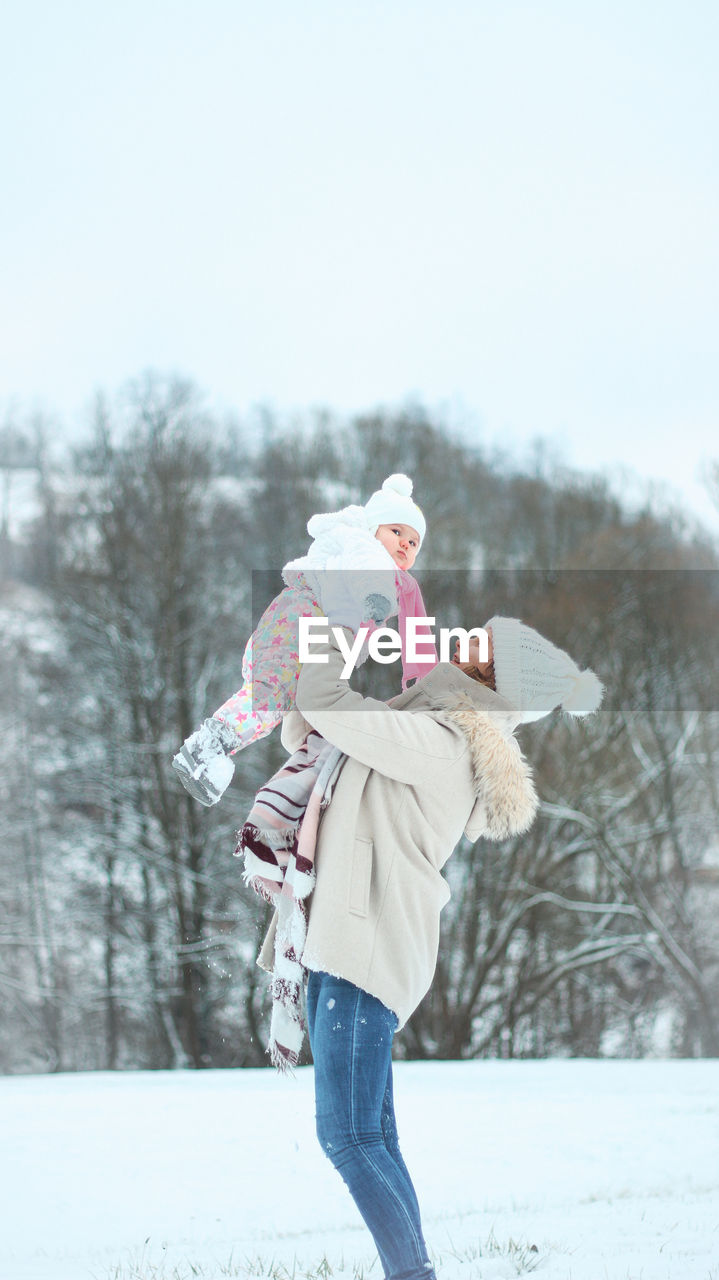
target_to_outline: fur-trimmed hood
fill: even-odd
[[[508,702],[492,690],[472,680],[456,666],[442,662],[403,694],[389,704],[396,709],[421,710],[434,709],[460,729],[467,739],[476,794],[476,802],[465,828],[467,838],[474,841],[483,835],[496,841],[526,832],[533,823],[539,804],[530,767],[514,735],[520,717]]]
[[[468,741],[477,800],[465,828],[465,835],[473,841],[484,835],[493,840],[501,840],[525,832],[533,823],[539,805],[531,770],[509,726],[512,717],[499,707],[495,715],[479,707],[470,694],[454,691],[440,702],[447,717],[462,730]]]

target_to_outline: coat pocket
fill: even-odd
[[[366,917],[369,912],[369,906],[373,848],[373,841],[368,838],[356,838],[354,842],[354,849],[349,889],[349,910],[351,914]]]

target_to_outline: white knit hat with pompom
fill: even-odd
[[[364,507],[368,522],[369,531],[375,534],[379,525],[395,522],[406,524],[416,530],[422,543],[426,532],[426,523],[421,510],[412,499],[413,483],[409,477],[398,472],[385,479],[380,490],[374,492]]]
[[[521,723],[540,719],[558,706],[574,716],[583,716],[596,711],[602,699],[604,687],[594,672],[588,669],[582,671],[569,655],[533,629],[512,618],[494,617],[485,624],[485,629],[492,632],[495,690],[519,712]]]

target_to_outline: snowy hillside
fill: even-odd
[[[382,1280],[371,1242],[339,1178],[319,1149],[314,1134],[311,1068],[286,1081],[269,1071],[91,1074],[5,1078],[0,1081],[0,1127],[5,1141],[0,1188],[5,1223],[0,1242],[0,1274],[4,1280],[188,1280],[253,1275],[314,1275],[324,1256],[337,1280],[350,1280],[354,1272]],[[397,1108],[404,1153],[416,1182],[439,1280],[498,1278],[530,1273],[548,1280],[715,1280],[719,1275],[719,1061],[577,1061],[396,1064]]]

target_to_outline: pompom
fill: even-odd
[[[396,473],[385,479],[382,485],[382,490],[396,493],[407,497],[411,496],[413,489],[413,482],[409,477],[401,473]]]
[[[582,716],[592,713],[600,706],[604,691],[604,686],[593,671],[588,669],[582,672],[575,678],[571,692],[563,699],[561,704],[563,709],[573,715]]]

